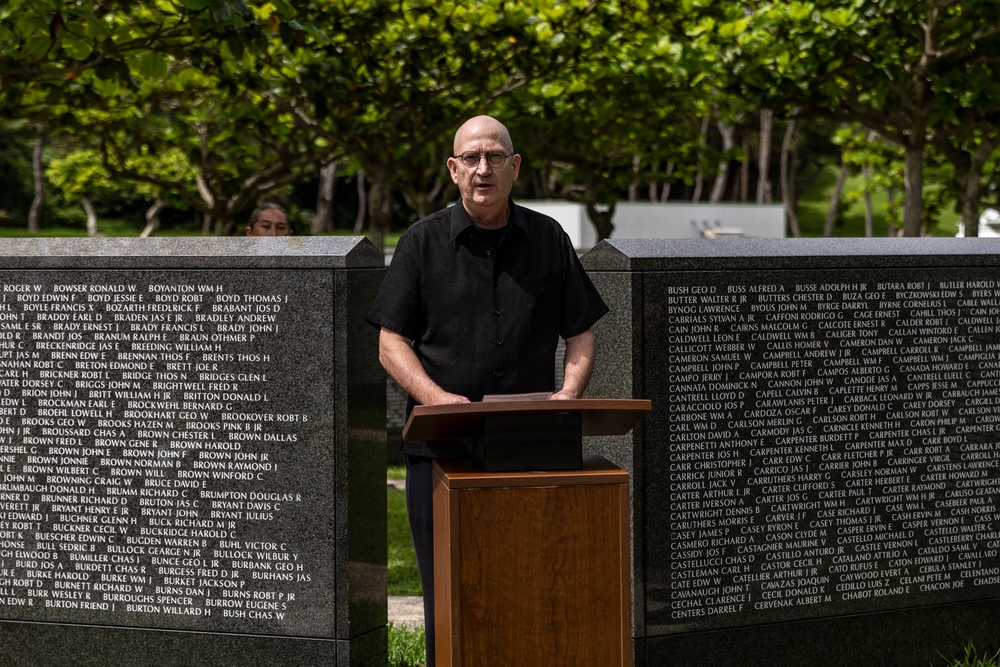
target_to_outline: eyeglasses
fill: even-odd
[[[495,169],[504,165],[507,160],[512,154],[505,154],[498,152],[493,152],[482,154],[469,152],[456,156],[452,156],[456,159],[460,160],[465,167],[471,169],[478,167],[484,157],[489,167]]]

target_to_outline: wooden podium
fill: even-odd
[[[432,406],[416,406],[409,417],[402,434],[404,440],[469,440],[472,458],[487,471],[580,469],[582,461],[582,436],[606,436],[627,434],[651,409],[651,401],[632,399],[580,399],[576,400],[518,400]]]
[[[631,666],[630,574],[630,515],[628,473],[600,457],[586,456],[577,469],[486,472],[471,459],[435,461],[434,469],[434,511],[436,664],[440,667],[476,666],[531,667]],[[585,435],[627,433],[650,409],[649,401],[539,401],[479,404],[417,408],[406,427],[417,426],[403,437],[438,439],[469,436],[488,413],[511,414],[528,409],[530,414],[581,411],[580,427]]]

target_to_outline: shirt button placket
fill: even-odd
[[[503,345],[503,340],[501,336],[502,310],[499,305],[497,292],[499,284],[495,270],[495,263],[496,259],[495,254],[491,251],[487,251],[487,256],[490,257],[493,264],[493,271],[494,281],[493,285],[494,323],[494,344],[496,349],[494,356],[494,370],[493,375],[495,379],[499,380],[504,375],[503,366],[503,356],[500,349]]]

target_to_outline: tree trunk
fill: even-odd
[[[978,237],[980,210],[982,195],[982,176],[987,162],[1000,143],[1000,139],[993,139],[988,141],[983,141],[972,151],[971,155],[966,155],[967,168],[963,169],[953,160],[956,174],[960,180],[958,185],[961,219],[966,237]]]
[[[317,198],[316,211],[311,224],[311,230],[314,235],[332,231],[333,205],[337,171],[338,166],[335,161],[324,165],[321,169]]]
[[[669,162],[667,165],[667,169],[666,173],[668,178],[664,183],[660,194],[659,201],[662,203],[667,203],[669,199],[672,183],[671,178],[676,166],[674,162]]]
[[[376,178],[371,180],[371,186],[368,198],[368,205],[370,220],[368,237],[380,250],[385,248],[385,238],[390,230],[393,204],[393,194],[389,179],[386,175],[379,174]]]
[[[718,173],[714,182],[709,198],[709,203],[719,203],[723,198],[728,180],[729,162],[728,156],[734,145],[734,128],[728,126],[721,121],[717,123],[717,127],[722,137],[724,157],[720,162],[718,169]]]
[[[598,208],[595,202],[588,200],[586,204],[586,208],[589,219],[594,226],[597,232],[598,242],[610,238],[614,228],[612,221],[615,209],[615,204],[609,205],[607,209],[603,211]]]
[[[794,169],[795,165],[795,153],[793,149],[793,143],[796,127],[796,121],[792,118],[788,123],[783,137],[780,164],[780,173],[782,196],[788,222],[789,236],[796,238],[802,236],[797,215],[797,195],[795,189]]]
[[[968,191],[960,203],[961,221],[963,228],[965,237],[979,237],[979,220],[980,216],[978,203],[979,199],[977,191],[974,199]],[[965,184],[967,188],[971,185],[967,177]],[[975,189],[979,190],[978,177]]]
[[[964,237],[979,237],[979,216],[978,207],[973,207],[970,200],[964,200],[961,205],[961,220],[963,228]],[[972,220],[972,222],[966,222],[966,220]]]
[[[823,237],[828,238],[832,237],[838,209],[842,194],[843,187],[847,177],[848,169],[842,160],[840,171],[832,193],[830,203],[824,224]]]
[[[641,157],[637,154],[633,156],[632,164],[633,172],[635,179],[628,187],[628,192],[627,196],[629,202],[636,202],[638,198],[638,184],[637,180],[640,172],[641,162]]]
[[[166,207],[166,202],[160,198],[156,198],[153,204],[146,210],[145,215],[146,225],[140,234],[140,238],[146,238],[151,236],[159,229],[160,223],[159,215],[162,209]]]
[[[704,173],[705,150],[707,146],[707,137],[710,120],[710,116],[706,114],[703,118],[700,130],[698,164],[692,198],[692,202],[696,203],[700,200],[704,179]]]
[[[864,183],[863,196],[865,208],[865,238],[872,238],[874,235],[874,217],[872,199],[869,185],[871,182],[871,170],[870,166],[866,164],[862,170]]]
[[[98,221],[95,209],[90,199],[84,196],[81,201],[82,206],[86,214],[86,224],[87,236],[93,238],[98,236]]]
[[[440,199],[445,186],[441,181],[437,181],[427,190],[423,189],[420,184],[411,184],[411,187],[400,190],[405,202],[416,214],[417,220],[422,219],[442,207],[438,205]]]
[[[865,207],[865,234],[866,238],[870,238],[874,236],[874,215],[870,188],[871,180],[871,168],[869,164],[865,164],[862,171],[863,181],[863,196]],[[875,141],[877,135],[874,131],[870,130],[867,136],[867,142],[870,144]]]
[[[208,183],[200,168],[196,175],[196,186],[200,196],[205,205],[206,210],[203,214],[202,221],[202,233],[205,235],[213,235],[213,215],[207,211],[214,211],[216,199],[214,193]]]
[[[887,219],[887,237],[891,238],[897,236],[898,231],[896,227],[891,220],[892,219]],[[895,199],[895,188],[889,187],[886,194],[887,200],[891,202]]]
[[[40,230],[42,213],[45,202],[45,184],[43,158],[43,151],[45,143],[45,127],[42,123],[36,126],[37,134],[33,154],[32,164],[34,187],[34,196],[29,211],[27,226],[27,232],[36,233]]]
[[[757,204],[771,203],[771,185],[769,179],[770,146],[773,127],[773,111],[768,109],[762,109],[760,113],[760,137],[758,171],[758,178],[756,200]]]
[[[232,216],[231,210],[226,209],[221,212],[213,216],[214,221],[215,235],[220,236],[229,236],[238,232],[241,236],[244,232],[245,224],[246,220],[243,220],[237,227],[237,222]]]
[[[356,219],[353,228],[354,235],[360,235],[363,231],[366,220],[367,208],[367,194],[366,181],[364,171],[359,171],[356,178],[356,183],[358,199],[358,207]]]
[[[655,179],[651,178],[648,182],[648,200],[652,203],[659,201],[659,184]],[[659,165],[658,160],[657,163],[651,166],[651,172],[655,173],[655,172]]]
[[[749,185],[749,168],[750,144],[748,137],[744,136],[742,144],[742,148],[744,160],[741,164],[740,171],[740,188],[739,201],[744,203],[748,201]]]
[[[960,150],[955,151],[947,150],[946,153],[955,173],[957,204],[960,214],[959,224],[965,237],[979,237],[979,202],[981,196],[978,173],[975,184],[969,182],[972,171],[972,158],[966,151]]]
[[[923,168],[925,139],[922,131],[920,136],[911,135],[910,140],[905,147],[904,183],[905,184],[902,229],[902,236],[907,237],[920,237],[922,232],[923,184]]]
[[[421,166],[413,168],[410,174],[411,178],[403,180],[396,191],[397,195],[401,195],[404,201],[415,213],[418,220],[425,218],[446,205],[451,197],[447,187],[451,182],[450,178],[443,178],[441,166],[446,161],[451,152],[442,150],[437,158],[419,162]]]

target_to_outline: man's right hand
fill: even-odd
[[[459,395],[446,392],[442,390],[439,396],[435,396],[432,403],[426,403],[426,405],[440,405],[455,404],[470,403],[471,401],[466,397]]]

